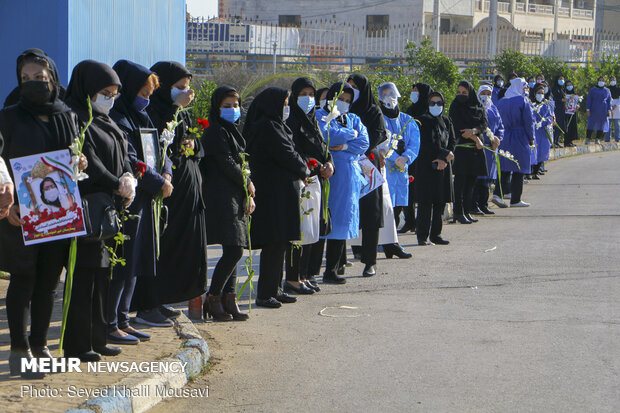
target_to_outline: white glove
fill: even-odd
[[[354,134],[356,138],[357,138],[359,134],[357,130],[354,130]]]
[[[406,168],[408,160],[408,158],[404,156],[401,156],[397,158],[394,163],[401,170]]]
[[[126,172],[120,177],[119,181],[119,185],[118,192],[123,198],[132,200],[135,196],[135,189],[137,185],[137,181],[130,173]]]

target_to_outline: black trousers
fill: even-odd
[[[367,265],[376,265],[378,244],[379,240],[379,229],[362,229],[362,240],[361,253],[362,255],[361,262]]]
[[[6,296],[6,307],[12,350],[25,350],[32,346],[47,346],[47,337],[54,301],[54,295],[65,261],[67,248],[65,244],[52,243],[39,248],[36,266],[36,273],[30,274],[12,273]],[[31,320],[30,338],[27,337],[27,330],[29,315]]]
[[[596,138],[598,140],[602,140],[604,136],[604,131],[600,130],[596,130]],[[593,130],[588,129],[586,135],[586,140],[590,140],[592,136],[592,135],[595,131]]]
[[[73,356],[105,346],[107,332],[106,311],[107,296],[110,278],[110,272],[108,268],[75,267],[75,271],[64,342],[64,351],[67,356]]]
[[[578,120],[576,112],[575,114],[566,116],[567,120],[567,128],[566,133],[564,139],[564,145],[571,143],[578,138]]]
[[[316,243],[312,245],[309,256],[309,260],[307,274],[309,276],[316,276],[320,274],[325,248],[325,239],[320,239]]]
[[[285,257],[286,279],[288,281],[297,282],[302,279],[306,279],[309,273],[309,268],[312,255],[312,250],[316,244],[309,244],[298,247],[294,247],[292,243],[287,248]],[[320,269],[320,263],[319,265],[319,271]]]
[[[501,177],[501,182],[496,181],[495,189],[493,194],[499,197],[502,197],[502,193],[505,195],[511,192],[511,173],[509,172],[502,172]],[[501,186],[501,191],[502,191],[500,194],[500,184]]]
[[[338,269],[342,264],[342,257],[345,250],[346,244],[346,240],[334,240],[328,239],[326,245],[326,266],[325,273],[336,274]]]
[[[260,256],[259,277],[257,288],[257,299],[267,299],[277,296],[283,275],[283,268],[286,249],[290,242],[281,242],[263,246]]]
[[[454,204],[454,215],[459,216],[470,212],[472,208],[474,186],[477,178],[475,175],[468,175],[458,174],[454,176],[454,193],[455,197]]]
[[[402,211],[405,215],[405,222],[407,222],[406,214],[408,213],[407,210],[408,206],[395,206],[397,207],[393,207],[395,222],[397,229],[400,223],[400,215]]]
[[[524,174],[517,172],[513,172],[511,182],[511,198],[510,203],[515,204],[520,202],[523,190],[523,186]]]
[[[443,215],[446,203],[435,203],[425,202],[423,203],[418,203],[417,224],[417,228],[416,232],[418,241],[423,242],[427,240],[430,236],[431,239],[441,235],[443,223]]]
[[[243,246],[226,246],[222,245],[222,255],[214,269],[208,294],[213,295],[220,296],[223,292],[227,293],[234,292],[236,281],[236,272],[238,263],[243,255]]]
[[[474,189],[474,198],[473,196],[474,204],[479,208],[483,208],[488,207],[488,202],[490,190],[491,182],[493,182],[489,179],[483,179],[477,178]]]

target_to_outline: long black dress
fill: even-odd
[[[566,97],[566,91],[564,86],[557,83],[561,75],[557,75],[555,79],[554,83],[551,89],[552,94],[555,105],[554,111],[556,123],[554,127],[554,144],[558,145],[559,141],[562,131],[566,131],[566,116],[565,109],[566,103],[563,101]]]
[[[163,201],[168,209],[168,224],[160,239],[160,257],[157,263],[157,277],[138,277],[131,307],[139,310],[155,308],[160,305],[180,302],[200,296],[206,292],[207,278],[207,259],[206,228],[202,190],[202,178],[199,165],[204,153],[201,142],[194,139],[194,155],[186,156],[181,152],[182,140],[192,137],[189,131],[193,121],[188,111],[178,113],[178,120],[183,121],[175,130],[175,138],[169,150],[169,156],[174,166],[172,184],[174,188],[172,195]],[[181,79],[193,76],[184,66],[176,62],[158,62],[149,69],[159,76],[160,86],[151,97],[147,112],[160,135],[166,127],[166,123],[172,121],[179,107],[173,103],[170,92],[173,85]]]
[[[301,239],[300,215],[300,198],[302,181],[310,174],[304,161],[295,150],[290,129],[284,124],[282,112],[288,91],[280,88],[271,87],[260,93],[253,101],[248,112],[243,134],[247,141],[250,168],[256,189],[256,207],[252,220],[252,245],[262,249],[257,297],[261,301],[278,296],[278,287],[281,282],[285,248],[289,242]]]
[[[93,350],[101,350],[106,344],[106,331],[105,310],[107,289],[109,277],[110,257],[103,241],[89,241],[79,238],[72,296],[69,309],[64,346],[65,356],[75,356]],[[79,182],[80,194],[84,196],[89,194],[102,193],[112,196],[119,187],[119,177],[125,172],[131,172],[125,135],[106,113],[101,113],[93,109],[93,121],[86,131],[86,136],[83,151],[88,160],[86,172],[88,179]],[[112,68],[102,63],[87,60],[80,63],[74,68],[68,88],[66,101],[78,116],[81,128],[88,122],[89,116],[86,101],[103,88],[114,85],[120,86],[120,80]],[[117,198],[119,208],[121,203]]]
[[[53,306],[54,294],[62,269],[66,262],[69,242],[60,241],[24,246],[21,229],[10,224],[6,218],[0,222],[0,270],[11,272],[11,279],[7,292],[6,305],[11,341],[11,350],[24,351],[32,345],[32,348],[45,346]],[[59,98],[59,84],[50,81],[53,87],[52,93],[47,103],[35,104],[22,98],[17,105],[11,106],[0,111],[0,132],[4,141],[2,156],[8,167],[9,159],[57,150],[67,149],[78,132],[77,118]],[[53,61],[43,53],[32,52],[32,54],[48,61],[51,68],[55,67]],[[30,338],[26,336],[29,313],[32,320]],[[16,190],[21,179],[16,179],[10,171]],[[48,115],[48,122],[41,121],[39,115]]]

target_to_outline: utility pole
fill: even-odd
[[[489,25],[487,49],[487,53],[490,59],[493,59],[495,56],[497,48],[497,43],[498,31],[497,26],[498,14],[498,0],[490,0],[489,19]]]
[[[276,74],[277,64],[277,43],[278,42],[274,41],[273,46],[273,72],[274,76]]]
[[[435,30],[436,28],[435,37],[435,48],[438,53],[440,50],[440,19],[439,0],[434,0],[433,9],[433,21],[435,24]]]
[[[561,0],[555,0],[554,3],[554,19],[553,40],[553,56],[556,57],[556,50],[558,38],[558,29],[559,11]]]

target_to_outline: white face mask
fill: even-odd
[[[350,105],[350,104],[340,100],[337,100],[336,103],[336,107],[341,114],[345,114],[348,113]]]
[[[398,102],[398,99],[393,97],[384,97],[383,99],[383,103],[385,107],[389,109],[393,109],[397,106]]]
[[[288,118],[290,114],[290,107],[288,106],[284,106],[283,109],[283,121],[286,121]]]
[[[536,94],[536,99],[538,102],[542,102],[544,98],[544,94]]]
[[[501,88],[502,87],[504,86],[504,82],[503,80],[499,80],[497,83],[497,86]]]
[[[172,87],[171,92],[171,98],[173,102],[176,101],[177,97],[181,94],[186,92],[189,91],[189,87],[186,88],[181,90],[175,87]]]
[[[112,108],[114,104],[114,98],[108,97],[101,94],[97,94],[95,100],[96,101],[91,101],[92,108],[101,113],[107,115]]]
[[[413,91],[410,95],[410,99],[412,103],[417,103],[417,102],[419,98],[419,92]]]
[[[354,95],[353,100],[352,102],[356,102],[358,99],[360,95],[360,91],[354,88],[353,87],[353,91]]]
[[[430,106],[429,108],[429,112],[431,115],[436,117],[440,116],[443,111],[443,106],[440,106],[436,105],[434,106]]]
[[[320,102],[320,108],[324,108],[327,102],[327,100],[325,99],[321,99]]]
[[[487,105],[490,101],[490,96],[488,95],[481,95],[480,94],[479,99],[483,106],[487,106]]]
[[[598,84],[599,87],[603,87],[605,86],[605,82],[601,81],[599,81]]]
[[[59,196],[59,192],[57,188],[54,188],[44,191],[44,195],[46,200],[50,202],[54,202],[58,200]]]
[[[617,84],[615,80],[611,80],[613,81],[610,81],[610,86],[616,86],[616,84]]]

